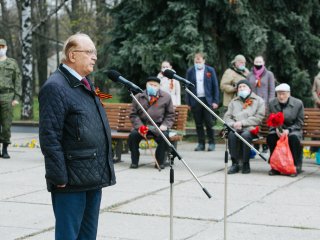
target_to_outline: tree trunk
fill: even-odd
[[[71,27],[72,33],[75,34],[75,33],[80,31],[81,29],[80,23],[81,21],[81,16],[80,18],[81,12],[81,2],[83,1],[76,0],[72,0],[71,6],[72,4],[72,9],[70,13]]]
[[[36,30],[35,28],[34,37],[35,35],[34,43],[36,43],[36,50],[37,66],[39,81],[39,87],[41,87],[46,80],[47,78],[47,66],[48,60],[49,42],[47,37],[48,31],[49,33],[48,24],[48,20],[45,20]],[[38,14],[37,13],[38,18],[39,19],[35,18],[37,22],[38,22],[46,18],[48,14],[46,0],[45,0],[37,2],[37,6]]]
[[[3,23],[1,27],[3,31],[2,32],[6,33],[6,35],[5,40],[7,41],[8,49],[8,56],[13,56],[15,59],[14,49],[12,40],[11,29],[9,23],[9,16],[7,8],[7,1],[5,0],[0,0],[1,6],[2,19],[2,23]]]
[[[106,6],[105,0],[96,0],[96,20],[97,32],[96,37],[97,41],[96,45],[99,50],[99,54],[104,57],[98,57],[97,64],[97,69],[98,71],[106,67],[107,60],[107,56],[108,56],[106,51],[103,47],[103,43],[104,44],[106,39],[104,34],[100,34],[103,33],[108,27],[108,22],[107,20],[109,16],[108,11],[107,4]],[[106,81],[106,77],[103,73],[101,74],[97,74],[95,77],[95,84],[101,91],[105,92],[109,92],[108,86],[105,81]]]
[[[22,88],[23,86],[22,100],[21,119],[29,120],[33,118],[33,94],[32,71],[33,68],[32,63],[32,33],[31,29],[32,25],[31,20],[31,0],[25,0],[22,4],[22,25],[21,23],[22,29]]]

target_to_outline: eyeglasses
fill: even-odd
[[[96,49],[92,49],[90,50],[73,50],[73,52],[83,52],[87,54],[88,55],[97,55],[97,50]]]

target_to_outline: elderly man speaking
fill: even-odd
[[[88,239],[96,239],[99,213],[102,192],[101,188],[116,184],[111,151],[111,132],[105,111],[94,91],[94,86],[88,77],[92,71],[97,59],[95,46],[88,35],[79,33],[69,37],[64,44],[62,63],[44,84],[39,94],[40,114],[39,133],[41,149],[45,158],[45,163],[47,187],[51,194],[54,213],[56,219],[55,232],[55,239],[63,240]]]

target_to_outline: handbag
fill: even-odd
[[[288,139],[288,135],[282,135],[278,141],[276,146],[270,158],[270,164],[271,168],[283,174],[288,174],[286,175],[295,174],[296,172],[296,167],[294,166],[294,162],[292,154],[289,145]]]

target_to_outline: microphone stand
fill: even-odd
[[[199,103],[216,118],[221,122],[223,123],[225,134],[226,135],[231,131],[245,144],[265,161],[267,161],[267,159],[257,150],[240,135],[236,130],[231,127],[221,118],[205,104],[195,95],[189,90],[187,84],[182,84],[185,89],[187,93],[188,93]],[[226,136],[226,140],[225,161],[225,170],[224,168],[225,176],[225,182],[224,203],[224,240],[226,240],[227,235],[226,230],[227,232],[227,180],[228,156],[228,136]]]
[[[180,160],[182,161],[182,162],[194,178],[198,183],[204,192],[208,197],[208,198],[212,198],[210,194],[207,190],[201,183],[200,181],[180,155],[175,148],[163,133],[147,112],[140,103],[134,95],[131,88],[129,87],[130,96],[134,101],[140,108],[143,111],[157,131],[165,141],[169,147],[170,167],[170,240],[173,240],[173,191],[174,175],[174,171],[172,166],[174,157],[176,157]]]

